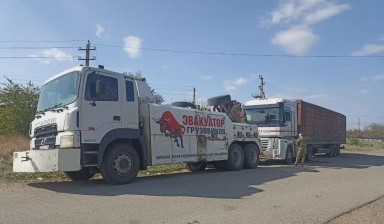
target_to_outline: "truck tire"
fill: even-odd
[[[326,156],[331,158],[335,156],[335,152],[334,147],[335,146],[331,145],[330,144],[329,149],[330,150],[327,154],[326,152]]]
[[[311,161],[313,156],[313,150],[312,146],[307,146],[306,161]]]
[[[256,168],[259,164],[260,160],[259,155],[259,150],[257,146],[257,145],[250,143],[244,146],[244,168],[247,169],[252,169]]]
[[[171,106],[173,106],[187,108],[197,109],[197,106],[195,104],[188,102],[180,101],[175,102],[171,103]]]
[[[293,163],[293,151],[291,147],[292,146],[289,146],[286,151],[286,154],[284,162],[288,165]]]
[[[186,166],[187,170],[188,170],[192,172],[197,172],[205,170],[206,166],[207,168],[207,163],[203,162],[196,162],[192,163],[186,163]]]
[[[136,177],[140,167],[140,163],[139,156],[137,152],[131,145],[120,143],[121,144],[116,144],[107,150],[103,158],[101,173],[105,181],[111,184],[126,184],[132,182]]]
[[[92,178],[95,174],[96,172],[95,170],[88,167],[85,167],[78,171],[72,171],[64,172],[66,176],[72,180],[73,181],[79,181],[88,180]]]
[[[226,169],[231,171],[235,171],[240,170],[243,168],[244,164],[244,154],[242,148],[239,144],[234,143],[230,146],[228,154],[228,159],[226,162]]]
[[[231,101],[231,96],[229,95],[221,95],[223,96],[219,96],[207,99],[207,105],[210,106],[225,104],[230,103]]]

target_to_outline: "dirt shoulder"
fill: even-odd
[[[384,196],[374,201],[369,203],[349,212],[344,214],[329,221],[328,224],[362,224],[360,223],[371,224],[384,223]]]

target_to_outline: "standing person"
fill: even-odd
[[[295,166],[299,165],[297,164],[300,163],[302,167],[304,164],[307,148],[307,144],[305,139],[301,132],[297,141],[298,149],[298,151],[296,159]]]

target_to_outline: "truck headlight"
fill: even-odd
[[[80,140],[79,137],[77,133],[76,133],[72,135],[65,135],[61,136],[60,141],[60,148],[73,148],[78,147],[81,145],[79,144]]]

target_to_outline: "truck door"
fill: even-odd
[[[121,100],[122,96],[119,83],[119,79],[117,77],[104,73],[89,72],[85,78],[85,86],[83,94],[84,99],[80,108],[81,113],[80,122],[80,128],[82,131],[82,143],[100,143],[103,137],[110,131],[122,127],[121,118],[122,105]]]

